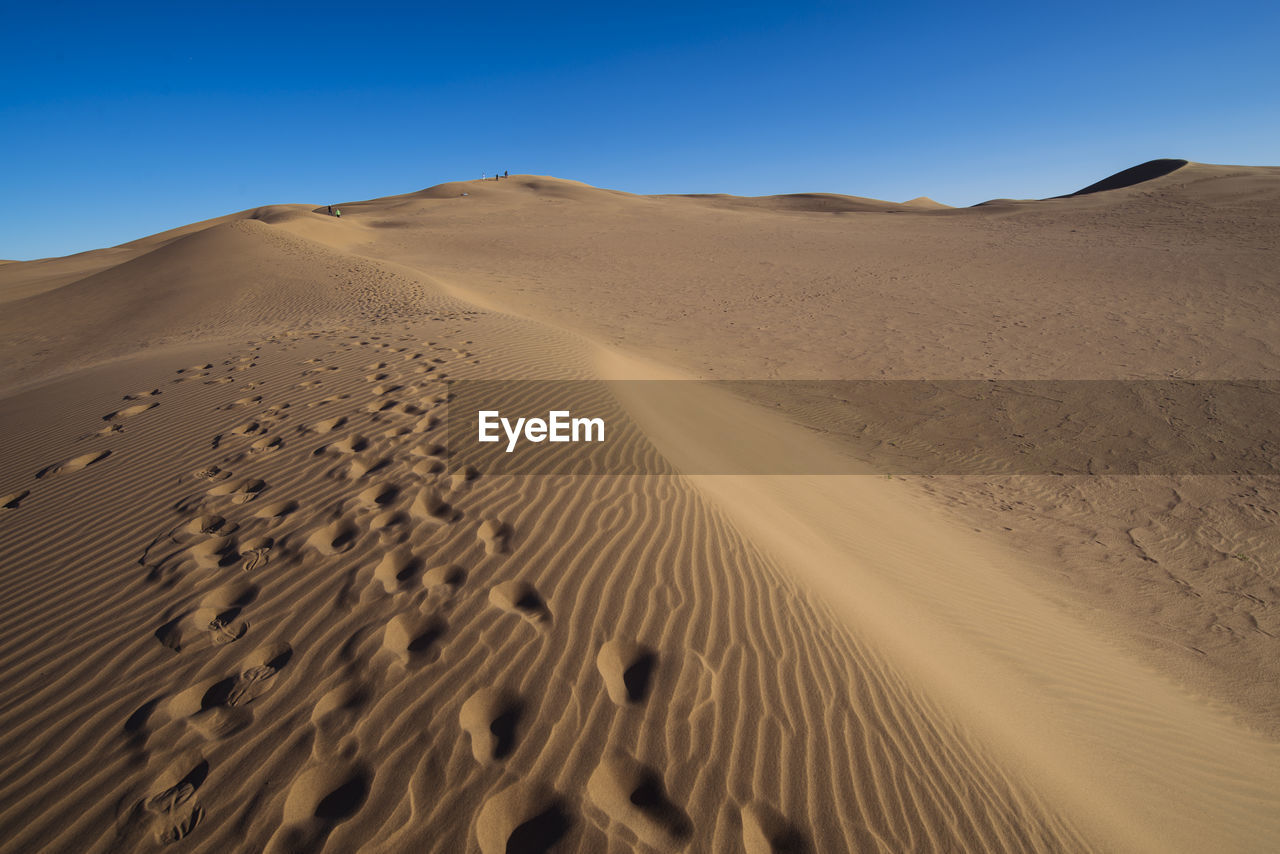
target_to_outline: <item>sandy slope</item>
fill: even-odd
[[[818,377],[1275,377],[1274,245],[1280,194],[1277,170],[1188,164],[1124,187],[1042,202],[998,202],[967,211],[818,194],[775,198],[639,197],[542,177],[448,184],[408,196],[342,205],[341,221],[301,204],[257,209],[94,253],[0,267],[2,381],[0,510],[0,847],[4,850],[608,851],[1265,850],[1280,833],[1280,754],[1276,745],[1274,485],[1256,478],[801,478],[504,476],[446,469],[444,379],[657,376]],[[622,399],[644,430],[617,453],[680,469],[728,448],[697,446],[649,399]],[[820,460],[831,452],[820,416],[803,427],[736,399],[737,453],[767,454],[780,440]]]

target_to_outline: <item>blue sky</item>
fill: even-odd
[[[1168,156],[1223,163],[1280,165],[1280,62],[1275,58],[1280,6],[1274,3],[735,3],[492,4],[356,3],[79,4],[5,4],[0,27],[7,34],[0,94],[0,258],[29,259],[93,249],[260,204],[337,202],[401,193],[501,169],[571,178],[631,192],[723,192],[741,194],[823,191],[901,200],[924,194],[957,206],[997,197],[1038,197],[1068,192],[1143,160]]]

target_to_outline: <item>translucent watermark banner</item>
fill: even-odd
[[[447,442],[451,467],[510,474],[850,474],[991,475],[1280,474],[1280,381],[1004,381],[930,380],[798,381],[540,381],[454,380],[449,387]]]

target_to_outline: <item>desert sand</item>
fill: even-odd
[[[910,419],[898,411],[862,411],[853,443],[848,412],[688,382],[698,408],[732,425],[732,441],[710,441],[642,384],[619,384],[615,405],[635,423],[617,451],[654,475],[502,474],[460,464],[446,428],[450,380],[490,380],[1280,380],[1280,169],[1153,161],[1057,199],[1001,200],[958,210],[921,197],[902,204],[822,193],[769,197],[639,196],[541,176],[449,183],[401,196],[342,204],[340,220],[314,204],[270,205],[80,255],[0,266],[0,851],[614,852],[1275,851],[1280,820],[1280,478],[1253,473],[814,475],[851,449],[873,466]],[[708,474],[707,460],[767,459],[782,448],[805,458],[805,475]]]

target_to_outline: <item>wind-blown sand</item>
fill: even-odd
[[[503,475],[451,465],[445,379],[1280,379],[1280,291],[1276,279],[1280,169],[1156,161],[1061,198],[952,209],[922,197],[902,204],[834,195],[641,197],[536,175],[447,184],[405,196],[343,204],[340,220],[309,204],[263,207],[71,258],[0,264],[0,849],[7,851],[881,851],[1271,851],[1280,835],[1280,481],[1266,476],[760,476],[704,474],[706,459],[798,450],[817,471],[839,451],[847,426],[829,412],[725,395],[710,409],[735,431],[724,445],[693,439],[668,404],[629,384],[618,398],[639,429],[618,452],[672,476]],[[884,436],[906,423],[894,412],[868,413]]]

